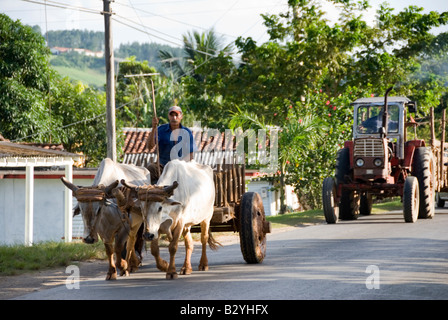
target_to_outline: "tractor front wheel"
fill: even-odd
[[[419,186],[417,178],[412,176],[410,176],[405,179],[403,194],[403,210],[405,222],[409,222],[412,223],[418,220],[419,207]]]
[[[322,189],[322,196],[323,208],[325,219],[328,224],[333,224],[337,222],[339,215],[339,209],[337,205],[335,200],[336,194],[336,186],[335,179],[331,177],[324,178]]]

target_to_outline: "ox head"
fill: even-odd
[[[172,239],[170,226],[171,227],[173,220],[170,214],[175,211],[179,211],[183,204],[168,198],[173,195],[173,191],[178,187],[178,183],[176,181],[170,186],[157,186],[153,185],[137,186],[130,184],[123,180],[120,182],[128,188],[131,189],[136,196],[140,204],[145,224],[144,237],[147,240],[157,239],[160,232],[168,235],[169,239]],[[118,202],[121,197],[121,196],[116,195]]]
[[[86,187],[77,186],[62,177],[61,180],[67,188],[73,191],[73,196],[78,200],[78,204],[74,211],[74,215],[81,213],[84,226],[84,232],[83,241],[86,243],[91,244],[98,241],[98,237],[97,222],[102,208],[105,204],[106,197],[110,195],[111,191],[119,184],[118,180],[107,187],[103,185]]]

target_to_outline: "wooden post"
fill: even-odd
[[[64,199],[64,242],[72,242],[72,233],[73,219],[72,221],[73,201],[72,192],[69,188],[65,188]],[[68,181],[73,182],[73,161],[70,163],[65,165],[65,177]]]
[[[115,94],[114,71],[114,57],[112,33],[110,18],[112,14],[110,6],[111,0],[103,0],[103,10],[105,26],[105,52],[106,74],[106,110],[107,132],[107,157],[116,162],[117,159],[116,148],[115,101]]]
[[[33,242],[33,224],[34,210],[33,212],[34,206],[34,166],[27,164],[26,169],[26,182],[25,180],[26,187],[25,220],[25,237],[24,242],[25,246],[32,246]]]
[[[430,144],[433,150],[434,150],[435,144],[435,134],[434,117],[434,109],[432,106],[430,109],[430,125],[431,133]]]
[[[443,109],[442,114],[442,121],[441,125],[442,127],[441,133],[442,132],[441,142],[440,155],[439,167],[440,173],[440,177],[441,181],[438,185],[440,190],[441,187],[445,187],[446,185],[446,172],[444,163],[445,141],[445,135],[446,115],[446,109]]]
[[[158,135],[158,131],[157,131],[155,133],[155,141],[157,156],[157,166],[158,174],[159,178],[161,174],[160,171],[160,158],[159,154]],[[156,106],[155,99],[154,84],[152,78],[151,80],[152,91],[153,109],[153,116],[156,117],[157,117]],[[157,127],[156,129],[157,130]]]

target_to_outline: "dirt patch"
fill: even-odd
[[[72,272],[66,273],[66,267],[61,267],[57,268],[32,272],[11,276],[0,276],[0,300],[5,300],[10,299],[33,292],[51,288],[58,285],[64,285],[67,278]],[[107,261],[97,260],[91,260],[93,261],[79,262],[74,262],[73,264],[79,266],[81,280],[89,278],[96,277],[103,275],[105,276],[107,272]]]

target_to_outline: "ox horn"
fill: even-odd
[[[106,187],[105,187],[104,191],[106,195],[110,195],[113,189],[114,189],[118,186],[119,182],[117,179],[116,181],[115,181]]]
[[[123,178],[121,181],[121,184],[128,188],[132,189],[136,189],[139,187],[136,185],[134,185],[125,181]]]
[[[176,181],[175,180],[171,186],[166,186],[164,187],[164,191],[172,195],[173,191],[178,187],[178,182]]]
[[[74,192],[75,192],[80,188],[78,187],[69,181],[64,177],[61,177],[61,180],[65,186]]]

